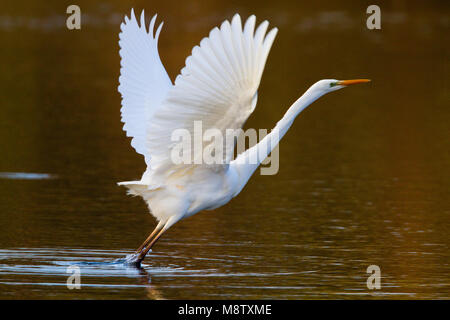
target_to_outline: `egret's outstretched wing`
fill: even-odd
[[[120,41],[119,39],[121,62],[121,66],[118,91],[122,94],[122,104],[121,113],[124,124],[124,129],[128,136],[132,137],[131,144],[138,153],[144,155],[147,165],[149,165],[150,155],[147,151],[145,144],[148,126],[151,125],[151,118],[156,109],[160,106],[172,85],[171,81],[161,62],[158,52],[157,45],[159,35],[163,23],[161,23],[154,35],[154,29],[156,14],[152,18],[147,32],[145,24],[144,11],[142,11],[140,25],[138,24],[133,9],[129,18],[125,16],[125,22],[121,24]]]
[[[170,137],[176,129],[186,129],[194,137],[194,122],[200,120],[203,132],[209,129],[219,129],[224,138],[228,129],[240,129],[254,109],[257,97],[257,91],[268,54],[278,29],[273,29],[266,35],[268,21],[261,22],[255,33],[255,16],[250,16],[242,29],[240,16],[236,14],[233,18],[231,24],[227,21],[223,22],[220,28],[214,28],[207,37],[200,42],[200,46],[195,46],[192,51],[192,55],[186,59],[186,65],[176,79],[174,87],[170,89],[168,94],[161,107],[153,115],[151,125],[148,130],[147,145],[152,155],[152,168],[169,165],[171,149],[175,144]],[[225,164],[233,157],[234,140],[227,141],[226,151],[224,156]],[[201,159],[201,149],[193,150],[193,159]],[[202,146],[204,151],[211,142],[205,141]]]

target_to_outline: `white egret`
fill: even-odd
[[[299,113],[314,101],[326,93],[338,90],[352,84],[368,82],[368,79],[342,80],[328,79],[319,81],[310,87],[288,110],[275,127],[277,134],[276,139],[255,164],[245,160],[257,151],[260,144],[273,137],[274,130],[255,146],[240,154],[234,160],[212,166],[200,163],[176,164],[171,160],[172,141],[171,136],[174,130],[182,128],[192,130],[193,121],[202,121],[203,129],[215,128],[224,134],[227,129],[240,129],[256,106],[258,88],[268,54],[277,32],[275,27],[267,33],[268,22],[264,21],[255,29],[255,16],[250,16],[242,27],[240,15],[236,14],[231,21],[224,21],[219,28],[215,28],[195,47],[173,85],[161,62],[157,47],[158,39],[163,23],[154,31],[156,15],[152,18],[147,32],[143,10],[139,24],[132,9],[131,16],[121,24],[120,41],[121,71],[118,89],[122,96],[121,114],[127,136],[132,137],[131,144],[138,153],[144,156],[147,168],[140,180],[118,183],[127,187],[129,194],[141,196],[147,204],[151,213],[158,221],[156,228],[134,254],[128,256],[127,262],[138,265],[162,234],[177,222],[202,210],[212,210],[225,204],[238,195],[254,172],[288,130]],[[225,158],[230,161],[234,153],[234,140],[226,149]]]

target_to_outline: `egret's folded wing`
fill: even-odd
[[[220,28],[215,28],[210,32],[209,37],[203,39],[198,46],[194,47],[191,55],[186,60],[186,65],[176,79],[174,87],[170,89],[168,94],[162,105],[153,116],[151,125],[148,130],[147,145],[152,154],[152,167],[164,165],[171,161],[170,152],[175,144],[171,136],[176,129],[187,129],[193,138],[194,134],[194,121],[201,121],[203,133],[209,129],[219,129],[224,138],[228,129],[240,129],[254,109],[257,97],[257,91],[268,54],[278,29],[273,29],[266,35],[268,24],[267,20],[261,23],[255,33],[255,16],[249,17],[242,30],[240,15],[234,15],[231,24],[227,21],[223,22]],[[224,157],[225,163],[231,160],[234,150],[234,141],[227,141],[226,151]],[[201,158],[201,150],[192,146],[193,154],[193,159]],[[203,150],[212,142],[205,141],[203,145]]]
[[[144,155],[147,165],[149,165],[150,156],[145,143],[148,126],[152,124],[150,120],[155,111],[162,103],[172,85],[169,77],[162,64],[158,53],[157,44],[162,25],[162,22],[154,35],[154,27],[156,15],[152,18],[147,32],[145,25],[144,11],[142,11],[140,25],[138,24],[133,10],[131,11],[130,20],[126,15],[125,22],[121,24],[121,31],[119,35],[119,39],[121,62],[121,66],[118,91],[122,94],[122,104],[121,113],[124,124],[124,129],[128,136],[132,137],[131,145],[139,153]]]

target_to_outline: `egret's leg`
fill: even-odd
[[[150,242],[155,235],[156,235],[159,230],[161,230],[164,225],[165,224],[161,221],[159,221],[159,222],[155,228],[152,232],[139,248],[136,251],[136,253],[140,253]]]
[[[146,247],[140,252],[136,262],[139,265],[149,251],[158,240],[163,234],[168,229],[175,223],[181,219],[181,217],[177,217],[173,216],[172,217],[168,219],[164,226],[156,235]]]
[[[167,229],[164,229],[163,227],[163,229],[159,231],[157,235],[152,239],[148,246],[147,246],[139,253],[138,260],[139,262],[143,260],[148,252],[157,241]]]

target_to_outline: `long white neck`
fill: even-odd
[[[311,87],[296,101],[292,105],[285,114],[268,135],[267,135],[257,144],[247,150],[230,163],[231,167],[236,170],[239,176],[239,185],[235,194],[236,195],[242,190],[254,172],[278,144],[291,126],[296,117],[308,106],[324,94],[324,92],[317,90]]]

